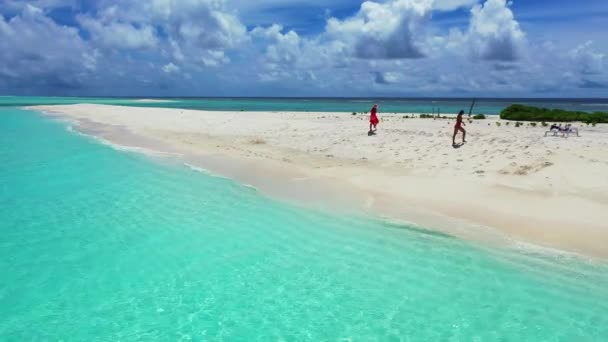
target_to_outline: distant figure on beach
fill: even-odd
[[[376,104],[375,103],[371,110],[370,115],[370,123],[368,135],[372,135],[375,133],[377,125],[379,122],[379,118],[378,120],[377,113],[378,105]]]
[[[462,143],[466,143],[466,132],[464,128],[461,126],[466,126],[463,121],[463,117],[464,111],[462,110],[458,113],[457,117],[453,135],[453,145],[456,145],[455,139],[458,132],[460,130],[463,134]]]

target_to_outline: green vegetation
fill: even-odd
[[[516,122],[515,127],[519,127],[523,125],[524,124],[520,122]]]
[[[578,121],[588,123],[608,123],[608,113],[602,112],[597,112],[593,113],[574,111],[568,111],[557,109],[551,109],[534,107],[514,104],[501,111],[500,118],[506,120],[537,121],[571,122]]]
[[[497,121],[496,123],[495,123],[497,127],[500,127],[501,125],[501,123]]]
[[[486,119],[486,116],[483,114],[477,114],[473,116],[473,119],[479,120],[482,119]]]
[[[353,116],[357,114],[356,112],[352,112],[352,114]]]
[[[435,117],[431,114],[420,114],[420,118],[433,118]]]
[[[543,120],[542,125],[543,127],[547,127],[549,125],[544,121]]]
[[[532,122],[531,121],[530,126],[535,127],[537,126],[537,123],[536,122]]]

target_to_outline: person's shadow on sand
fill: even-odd
[[[451,146],[455,149],[458,149],[462,147],[463,145],[464,147],[464,143],[457,143],[459,144],[454,144]]]

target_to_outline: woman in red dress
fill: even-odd
[[[375,103],[371,110],[370,119],[370,123],[369,130],[368,134],[374,134],[374,133],[376,130],[377,125],[379,122],[379,120],[377,116],[377,111],[378,105],[376,104]]]

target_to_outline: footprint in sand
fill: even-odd
[[[530,171],[534,168],[531,167],[533,166],[525,165],[523,166],[522,166],[517,170],[515,172],[516,175],[527,175],[529,171]]]

